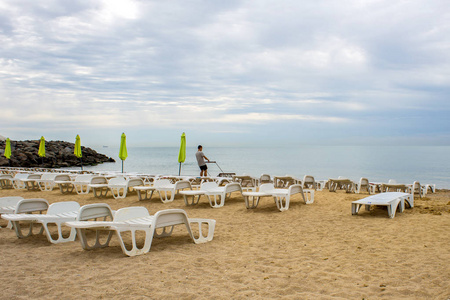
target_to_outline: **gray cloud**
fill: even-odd
[[[179,132],[185,131],[192,136],[217,142],[252,143],[263,138],[289,143],[293,132],[311,143],[383,143],[401,142],[442,144],[449,137],[448,102],[450,79],[450,12],[445,1],[316,1],[312,2],[284,1],[76,1],[69,3],[62,1],[0,1],[0,104],[2,108],[1,133],[14,139],[35,138],[45,133],[48,139],[69,139],[77,133],[83,134],[86,143],[106,143],[124,130],[137,138],[141,135],[158,137],[161,144],[178,143]]]

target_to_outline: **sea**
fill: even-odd
[[[208,163],[208,174],[215,177],[220,173],[235,173],[239,175],[246,175],[259,176],[264,173],[273,176],[280,176],[289,175],[300,178],[306,175],[312,175],[317,180],[336,178],[340,176],[354,180],[364,177],[368,178],[370,182],[386,182],[391,179],[399,183],[412,183],[417,180],[422,184],[436,184],[437,188],[450,189],[450,146],[303,146],[299,147],[204,147],[203,151],[206,157],[215,163]],[[99,146],[91,148],[116,160],[116,163],[105,163],[95,166],[84,166],[83,170],[110,171],[122,172],[122,165],[124,172],[166,175],[199,175],[199,169],[195,157],[196,147],[186,147],[186,161],[180,165],[178,161],[179,147],[127,147],[128,157],[122,162],[119,158],[119,148]]]

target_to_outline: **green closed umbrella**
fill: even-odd
[[[11,156],[11,147],[10,140],[8,137],[6,140],[5,147],[4,156],[9,160]]]
[[[42,162],[43,164],[43,159],[45,156],[45,139],[42,135],[41,137],[39,147],[38,153],[39,157],[41,157]]]
[[[79,135],[77,135],[76,138],[74,149],[74,153],[77,158],[80,158],[81,170],[83,170],[82,163],[82,158],[81,143]]]
[[[126,141],[126,137],[125,133],[122,133],[121,138],[120,149],[119,153],[119,157],[122,161],[122,174],[123,172],[123,167],[124,161],[127,157],[128,156],[127,153]]]
[[[185,162],[186,154],[186,141],[185,134],[183,131],[183,133],[181,136],[180,150],[179,151],[178,162],[180,163],[179,168],[179,177],[181,173],[181,164]]]

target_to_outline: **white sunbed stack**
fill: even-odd
[[[402,213],[405,207],[405,202],[406,200],[411,208],[414,206],[414,199],[412,193],[392,192],[387,192],[374,195],[352,202],[352,215],[357,215],[360,209],[363,204],[368,212],[371,206],[386,206],[388,210],[388,214],[390,218],[394,218],[398,207]]]

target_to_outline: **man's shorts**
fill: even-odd
[[[207,165],[198,166],[200,167],[200,170],[205,171],[207,170]]]

